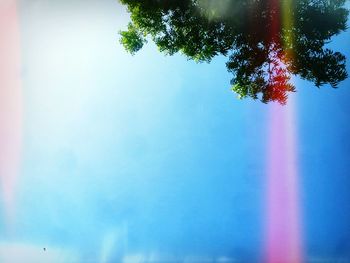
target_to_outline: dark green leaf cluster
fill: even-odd
[[[128,51],[133,54],[141,48],[148,38],[155,42],[161,52],[170,55],[180,52],[190,59],[200,62],[210,62],[213,57],[219,55],[228,56],[227,68],[233,75],[231,82],[232,90],[238,94],[240,98],[250,97],[264,102],[275,101],[286,103],[288,93],[295,91],[295,87],[289,82],[292,75],[298,75],[302,78],[314,82],[317,87],[328,83],[334,88],[347,77],[344,55],[324,47],[333,36],[345,30],[348,12],[344,7],[345,0],[298,0],[291,1],[274,0],[146,0],[119,0],[126,5],[131,15],[131,21],[127,30],[121,32],[121,42]],[[283,17],[287,17],[292,22],[288,27],[282,22]],[[292,5],[286,5],[292,1]]]

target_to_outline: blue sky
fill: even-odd
[[[267,133],[269,106],[253,100],[238,100],[229,87],[230,76],[225,67],[226,58],[218,57],[209,64],[197,64],[180,55],[169,57],[159,53],[153,44],[149,43],[135,56],[127,55],[118,42],[118,31],[126,28],[129,19],[123,7],[113,0],[99,1],[20,1],[22,76],[24,98],[24,133],[22,164],[16,192],[17,196],[16,233],[10,236],[5,234],[5,223],[0,220],[1,245],[0,255],[3,259],[12,251],[24,251],[36,262],[50,256],[53,262],[106,262],[136,262],[143,257],[153,259],[158,257],[169,258],[227,258],[241,260],[255,260],[260,257],[263,240],[264,191],[266,187]],[[298,157],[300,162],[301,198],[306,249],[309,259],[341,258],[350,261],[350,177],[350,109],[348,105],[350,81],[346,80],[335,90],[327,86],[317,89],[310,83],[297,79],[297,93],[293,95],[297,106]],[[348,32],[334,39],[331,46],[350,57]],[[43,256],[42,247],[49,248]]]

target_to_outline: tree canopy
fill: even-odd
[[[311,81],[318,87],[325,84],[329,84],[334,88],[347,77],[344,55],[331,49],[326,46],[334,35],[346,30],[348,11],[344,6],[346,0],[184,0],[120,0],[127,8],[131,15],[131,20],[126,31],[120,31],[122,45],[133,55],[149,40],[153,40],[161,52],[170,55],[180,52],[190,59],[200,62],[210,62],[212,58],[218,55],[228,56],[227,69],[233,76],[231,81],[232,89],[241,98],[250,97],[254,99],[259,99],[263,102],[276,101],[282,104],[286,104],[288,92],[294,92],[295,88],[290,79],[293,75],[297,75],[304,79]]]

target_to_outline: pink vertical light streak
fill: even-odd
[[[272,102],[269,115],[268,162],[267,168],[266,229],[266,256],[265,261],[268,263],[301,263],[304,261],[303,254],[303,247],[299,197],[300,198],[298,175],[299,176],[297,153],[297,145],[298,145],[296,129],[297,125],[296,121],[295,102],[292,97],[288,99],[287,107]],[[281,18],[284,22],[284,27],[290,27],[293,21],[290,11],[286,8],[282,9],[282,3],[287,7],[291,5],[292,1],[283,2],[279,0],[269,0],[270,8],[274,11],[274,15],[271,19],[271,40],[283,45],[282,41],[279,33],[281,29]],[[285,54],[287,58],[290,54]]]
[[[300,215],[298,171],[297,149],[296,148],[297,143],[296,134],[295,105],[293,100],[289,99],[288,106],[282,106],[275,104],[271,105],[269,131],[270,136],[269,141],[267,180],[267,203],[266,234],[267,238],[266,259],[267,263],[299,263],[303,262],[302,244]]]
[[[15,0],[2,0],[0,3],[0,33],[1,37],[0,46],[0,135],[0,184],[2,213],[5,218],[7,230],[11,231],[14,220],[15,212],[15,189],[19,171],[21,151],[22,125],[22,95],[20,75],[20,46],[19,25],[17,9],[17,4]]]

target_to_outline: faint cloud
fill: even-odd
[[[79,257],[70,251],[65,249],[52,247],[48,246],[41,246],[34,244],[16,243],[4,242],[0,244],[0,262],[5,263],[24,263],[22,262],[31,263],[63,263],[67,262],[71,263],[80,262]]]
[[[123,258],[122,262],[125,263],[131,263],[144,262],[146,257],[144,255],[140,254],[128,254],[130,255],[125,255]]]
[[[122,262],[125,263],[181,263],[210,263],[214,262],[219,263],[230,263],[241,262],[234,258],[230,257],[222,256],[214,257],[210,256],[190,255],[173,256],[160,254],[155,252],[150,253],[137,253],[125,255]]]
[[[100,258],[100,263],[115,262],[120,262],[120,259],[126,249],[127,245],[127,224],[125,221],[120,227],[112,229],[106,232],[106,233],[103,238],[102,243]]]

